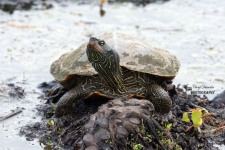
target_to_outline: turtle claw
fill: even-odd
[[[57,102],[62,96],[63,95],[64,95],[67,90],[68,89],[64,88],[61,84],[56,84],[56,85],[52,87],[48,93],[46,95],[47,102],[51,104],[52,106],[52,104]]]
[[[50,91],[47,95],[49,97],[56,95],[62,91],[64,90],[62,89],[66,89],[60,84],[56,84],[56,85],[52,87]]]

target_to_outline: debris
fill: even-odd
[[[16,115],[17,115],[22,112],[23,108],[17,108],[13,110],[11,110],[12,112],[4,116],[1,116],[0,118],[0,122],[10,118]]]
[[[31,124],[28,128],[24,127],[22,131],[21,135],[25,135],[29,138],[29,134],[34,130],[35,134],[31,136],[32,139],[39,138],[40,142],[47,147],[50,142],[52,146],[50,147],[68,149],[89,149],[99,147],[103,149],[121,148],[125,148],[128,150],[141,147],[144,149],[177,149],[214,149],[213,145],[209,139],[213,137],[213,142],[219,143],[223,142],[223,137],[225,122],[222,118],[222,112],[221,112],[209,105],[209,101],[206,96],[201,103],[198,102],[199,96],[189,95],[183,88],[176,87],[177,93],[172,95],[173,102],[172,117],[153,114],[155,115],[151,118],[152,112],[150,108],[147,114],[145,109],[151,106],[143,102],[145,100],[140,100],[136,101],[132,99],[128,101],[122,101],[118,100],[109,101],[105,99],[95,98],[95,100],[77,101],[70,115],[63,116],[58,119],[54,118],[54,109],[48,104],[38,110],[40,114],[44,114],[40,129],[32,128]],[[197,129],[201,130],[201,133],[195,129],[193,124],[197,125]],[[134,101],[142,104],[133,106]],[[150,119],[145,119],[145,117],[140,117],[145,115]],[[48,87],[48,83],[45,83],[45,87]],[[189,122],[185,122],[182,120],[189,120]],[[53,101],[56,102],[59,97]],[[183,118],[181,116],[186,113]],[[202,114],[198,115],[200,111]]]

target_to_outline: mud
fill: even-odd
[[[66,149],[120,149],[122,148],[130,150],[138,147],[142,149],[179,149],[179,148],[191,150],[198,149],[202,149],[206,150],[217,149],[213,144],[225,144],[225,132],[224,127],[225,123],[224,119],[225,115],[225,110],[221,109],[215,108],[212,102],[206,97],[202,97],[188,94],[183,87],[178,86],[173,94],[171,94],[173,101],[173,110],[167,115],[162,115],[155,113],[153,105],[148,100],[139,100],[131,99],[123,101],[119,99],[110,101],[101,98],[83,101],[81,100],[77,101],[75,107],[70,115],[63,116],[57,120],[54,116],[54,108],[49,104],[38,106],[38,112],[42,117],[42,121],[26,126],[21,129],[20,134],[26,136],[27,140],[33,140],[38,137],[40,143],[46,148],[57,149],[61,148]],[[191,122],[187,123],[181,120],[184,112],[190,112],[191,109],[195,109],[199,107],[205,107],[212,115],[204,118],[204,122],[201,127],[201,133],[194,128],[190,128],[192,124]],[[50,88],[54,85],[51,81],[49,85],[48,83],[41,84],[47,96],[49,91],[46,91],[46,87]],[[55,97],[53,101],[57,101],[61,97]],[[153,118],[158,124],[154,124]],[[171,127],[167,128],[170,123]],[[129,112],[130,107],[132,111]],[[211,132],[215,130],[218,132]],[[58,84],[54,82],[56,86]]]
[[[138,6],[142,5],[143,6],[144,6],[150,3],[155,3],[156,2],[160,3],[170,1],[168,0],[110,0],[107,2],[112,3],[118,2],[122,3],[127,2],[131,2]]]
[[[48,1],[50,0],[1,0],[0,3],[0,9],[11,14],[16,10],[29,10],[35,7],[37,10],[38,8],[42,10],[44,9],[48,9],[52,7],[52,4]]]
[[[7,97],[7,96],[14,99],[20,99],[25,98],[25,93],[26,95],[24,88],[13,83],[1,83],[0,86],[0,96]]]
[[[53,6],[52,1],[60,3],[60,1],[54,0],[1,0],[0,3],[0,9],[11,14],[13,14],[15,10],[29,10],[33,9],[38,10],[43,10],[52,8]],[[138,6],[142,5],[143,6],[144,6],[150,3],[161,2],[170,1],[168,0],[108,0],[109,4],[118,3],[130,2]],[[92,0],[79,0],[74,2],[81,4],[89,4],[98,3],[98,1],[97,0],[93,2]]]

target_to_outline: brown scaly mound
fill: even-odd
[[[58,119],[53,118],[54,112],[51,105],[47,104],[38,108],[39,112],[43,115],[43,122],[32,125],[28,125],[21,129],[21,134],[26,136],[28,140],[39,138],[40,142],[45,148],[54,149],[84,149],[88,150],[101,149],[124,149],[128,150],[155,149],[189,149],[187,150],[202,149],[207,150],[216,149],[212,143],[225,144],[225,134],[224,130],[225,122],[225,111],[222,106],[225,106],[221,103],[216,103],[217,107],[205,97],[202,98],[198,96],[188,95],[182,88],[176,87],[177,94],[171,93],[173,101],[173,107],[172,112],[165,116],[154,113],[154,106],[147,100],[143,100],[131,99],[127,100],[117,99],[109,101],[108,100],[99,98],[85,101],[80,100],[76,103],[75,108],[71,111],[71,115],[64,116]],[[191,128],[192,124],[191,122],[187,123],[181,120],[184,112],[188,112],[192,109],[200,106],[205,108],[210,112],[208,116],[203,118],[203,123],[200,127],[201,129],[201,133],[194,128]],[[47,92],[55,83],[53,84],[42,84],[42,88],[46,87],[43,92]],[[63,94],[67,90],[62,90],[61,94],[60,94],[55,97],[51,97],[53,102],[57,101]]]

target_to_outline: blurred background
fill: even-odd
[[[217,0],[131,0],[67,0],[63,1],[57,0],[0,0],[0,103],[1,115],[5,114],[16,107],[24,107],[25,109],[22,114],[3,122],[0,122],[0,150],[10,149],[11,150],[42,149],[37,141],[28,141],[23,137],[18,136],[18,128],[28,123],[34,122],[40,119],[36,114],[35,105],[45,103],[38,99],[41,93],[37,88],[38,84],[45,81],[50,81],[54,79],[49,72],[51,63],[64,53],[75,49],[83,43],[88,41],[90,36],[99,36],[106,32],[120,32],[131,35],[143,40],[156,47],[165,49],[176,55],[182,64],[180,70],[174,81],[175,84],[201,85],[212,86],[215,93],[207,95],[210,99],[222,92],[225,88],[225,1]],[[24,99],[13,99],[5,93],[9,88],[10,82],[23,88],[26,94]]]

